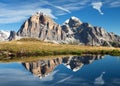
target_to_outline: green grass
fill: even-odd
[[[117,56],[120,56],[120,48],[107,47],[95,46],[94,47],[90,46],[85,46],[75,45],[59,44],[48,43],[37,40],[30,39],[32,40],[24,39],[23,41],[23,39],[19,41],[3,42],[1,42],[0,45],[0,58],[13,57],[11,58],[22,57],[30,57],[41,56],[56,55],[67,55],[71,54],[74,55],[89,54],[103,54],[103,55],[105,54]]]

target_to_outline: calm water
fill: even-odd
[[[42,60],[31,62],[19,63],[15,62],[9,63],[0,63],[0,86],[120,86],[120,57],[106,56],[72,56],[70,57],[56,58],[48,60]]]

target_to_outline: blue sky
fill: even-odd
[[[37,12],[42,12],[52,17],[57,23],[62,24],[64,21],[72,16],[74,16],[78,17],[81,21],[90,23],[91,25],[98,26],[105,28],[105,30],[109,32],[113,32],[119,35],[120,35],[120,0],[0,0],[0,30],[13,30],[18,31],[18,30],[25,20]]]

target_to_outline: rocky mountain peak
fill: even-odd
[[[18,36],[26,37],[39,38],[40,40],[44,40],[57,41],[65,40],[65,34],[63,30],[62,32],[62,29],[60,25],[56,23],[53,19],[46,15],[42,13],[36,13],[36,14],[31,16],[28,20],[25,21],[23,25],[22,25],[20,29],[17,33]]]
[[[74,16],[73,15],[70,19],[72,20],[81,22],[80,19]]]
[[[18,37],[22,38],[27,37],[37,38],[41,40],[47,41],[51,41],[57,43],[75,43],[75,45],[77,41],[77,44],[89,45],[102,46],[113,46],[115,45],[120,46],[120,36],[116,35],[112,33],[109,33],[102,28],[101,27],[93,26],[91,24],[80,21],[80,19],[76,17],[72,16],[71,18],[66,20],[64,24],[62,26],[56,23],[53,19],[46,15],[42,13],[37,13],[33,15],[28,19],[24,23],[18,31],[17,34],[16,34],[13,32],[10,33],[14,35],[10,35],[10,40],[15,39]],[[17,35],[18,36],[13,36],[16,35]]]
[[[71,17],[71,18],[65,21],[67,25],[68,24],[71,28],[77,27],[82,24],[82,23],[79,18],[78,18],[74,16]]]

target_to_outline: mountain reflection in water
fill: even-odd
[[[106,56],[94,55],[89,55],[85,56],[68,56],[61,58],[46,58],[41,60],[29,62],[23,62],[25,63],[17,62],[10,62],[6,63],[2,62],[0,64],[0,86],[120,86],[120,57],[114,56],[104,55]]]
[[[41,78],[42,78],[50,74],[55,68],[56,67],[60,64],[62,64],[66,67],[74,72],[78,71],[79,70],[85,65],[90,64],[95,60],[101,59],[105,56],[97,55],[90,55],[86,56],[72,56],[61,58],[57,58],[46,60],[41,60],[37,61],[29,62],[22,63],[25,68],[29,71],[35,75],[36,75]]]

